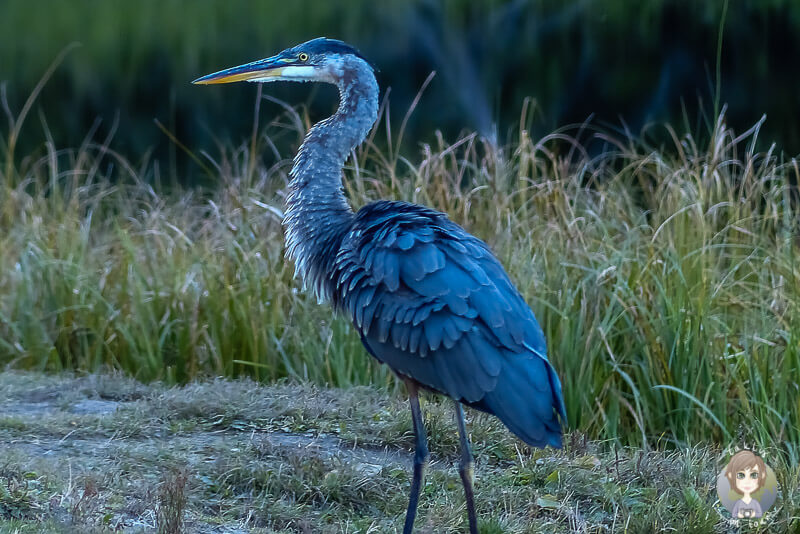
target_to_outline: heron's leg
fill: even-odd
[[[473,459],[472,455],[464,418],[463,410],[460,402],[456,400],[454,401],[461,448],[461,457],[459,465],[459,472],[464,488],[469,524],[470,534],[478,534],[477,521],[472,483],[473,469]]]
[[[427,443],[427,438],[419,403],[418,392],[418,388],[416,384],[410,381],[405,381],[409,392],[409,396],[415,440],[415,453],[413,467],[413,475],[408,506],[403,533],[406,534],[411,534],[414,524],[424,471],[429,459],[429,453]]]

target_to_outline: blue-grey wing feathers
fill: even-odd
[[[566,421],[560,381],[547,359],[544,336],[532,312],[486,244],[469,234],[442,214],[428,208],[401,202],[379,201],[360,210],[336,257],[333,304],[351,316],[369,352],[396,372],[471,406],[498,416],[510,430],[532,446],[561,445],[561,421]]]

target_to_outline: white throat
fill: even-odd
[[[249,82],[262,82],[260,83],[279,81],[296,81],[300,82],[318,80],[319,76],[317,67],[308,65],[294,65],[280,68],[280,72],[279,76],[270,76],[250,79]]]

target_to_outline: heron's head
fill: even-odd
[[[342,41],[324,38],[316,38],[283,51],[271,57],[220,71],[204,76],[191,82],[195,84],[216,84],[242,81],[257,82],[290,81],[302,82],[313,81],[338,84],[351,66],[372,68],[358,50]]]

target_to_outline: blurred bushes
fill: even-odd
[[[154,148],[158,157],[171,156],[172,168],[183,175],[182,158],[152,122],[157,118],[193,150],[207,149],[215,139],[238,141],[249,133],[255,90],[247,85],[212,88],[192,87],[188,81],[214,70],[272,54],[297,42],[323,34],[353,42],[378,65],[381,86],[391,88],[392,115],[399,122],[426,76],[435,69],[438,73],[409,126],[408,143],[430,138],[434,128],[442,128],[449,137],[464,128],[501,136],[513,124],[524,97],[534,96],[539,104],[535,125],[542,133],[569,122],[581,122],[594,112],[598,119],[620,125],[620,117],[635,132],[649,120],[680,120],[685,106],[690,129],[703,132],[700,110],[713,117],[717,37],[723,2],[696,2],[675,0],[519,1],[323,2],[174,0],[37,2],[5,0],[0,4],[0,80],[5,80],[12,109],[18,109],[51,60],[70,42],[79,41],[84,46],[70,55],[38,102],[58,145],[76,146],[99,117],[101,135],[107,134],[118,115],[115,147],[135,160]],[[800,151],[798,83],[800,72],[793,67],[800,52],[800,3],[784,0],[734,0],[728,10],[721,67],[722,81],[721,102],[729,102],[729,123],[743,130],[765,113],[769,114],[761,139],[778,139],[790,154]],[[292,102],[312,102],[312,120],[321,117],[335,106],[332,89],[280,85],[270,86],[266,93]],[[41,129],[23,137],[23,152],[42,140]],[[265,101],[262,113],[274,116],[280,108]]]

